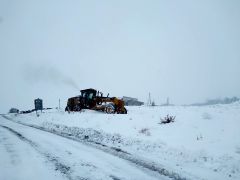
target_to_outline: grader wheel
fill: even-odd
[[[73,109],[73,111],[77,112],[80,111],[81,111],[81,107],[79,105],[75,105]]]
[[[127,110],[124,106],[124,109],[122,113],[123,114],[127,114]]]
[[[127,114],[127,111],[125,107],[122,109],[117,109],[116,113],[117,111],[117,114]]]
[[[114,114],[115,113],[115,109],[113,105],[107,105],[104,110],[106,112],[104,113],[110,114]]]

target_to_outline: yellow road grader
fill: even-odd
[[[81,95],[74,97],[68,99],[67,105],[65,109],[65,111],[72,112],[77,112],[82,110],[83,109],[88,109],[105,112],[105,113],[110,114],[115,114],[113,113],[122,114],[127,114],[127,111],[125,107],[124,106],[124,101],[118,98],[114,97],[107,97],[109,96],[104,97],[102,93],[94,89],[84,89],[86,90],[81,90]]]

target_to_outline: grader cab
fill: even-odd
[[[80,111],[83,109],[88,109],[105,112],[105,113],[112,114],[116,113],[121,114],[127,114],[127,111],[125,107],[124,106],[124,101],[115,97],[104,97],[102,93],[93,89],[84,89],[86,90],[81,90],[81,95],[79,96],[73,97],[68,99],[67,105],[65,109],[65,111],[71,112],[72,111],[76,111],[74,112]]]

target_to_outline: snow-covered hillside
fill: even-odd
[[[175,106],[161,107],[157,106],[153,107],[128,107],[128,115],[120,115],[116,114],[112,115],[86,110],[80,113],[67,113],[60,111],[43,112],[38,118],[35,113],[25,115],[8,115],[4,117],[14,121],[29,125],[66,136],[75,138],[87,142],[114,148],[131,154],[136,158],[142,159],[148,162],[156,163],[157,165],[166,169],[168,174],[172,172],[179,174],[190,179],[240,179],[240,103],[225,105],[203,106],[199,107],[195,106]],[[175,122],[167,124],[161,124],[161,119],[168,115],[176,116]]]

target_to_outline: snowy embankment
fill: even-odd
[[[46,112],[37,117],[35,113],[24,115],[11,116],[13,120],[28,124],[40,126],[51,131],[61,133],[66,133],[72,136],[86,141],[100,143],[108,146],[117,148],[142,158],[162,165],[168,170],[182,174],[188,174],[201,179],[240,179],[240,104],[237,103],[229,105],[222,105],[195,107],[187,106],[155,107],[128,107],[128,115],[120,115],[116,114],[112,115],[86,110],[80,113],[50,112]],[[175,122],[167,124],[160,124],[160,119],[165,117],[167,114],[176,116]]]

